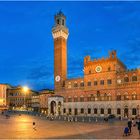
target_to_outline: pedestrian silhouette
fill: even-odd
[[[37,123],[33,122],[33,129],[36,130],[36,124]]]

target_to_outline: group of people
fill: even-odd
[[[125,127],[124,131],[124,135],[127,136],[131,134],[132,134],[132,127],[137,127],[139,134],[140,136],[140,117],[139,120],[135,122],[134,123],[134,119],[129,119],[127,123],[127,127]]]

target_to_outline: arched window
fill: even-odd
[[[91,114],[91,108],[88,108],[88,114]]]
[[[59,19],[57,19],[57,24],[60,24]]]
[[[66,112],[66,108],[64,108],[63,111],[64,115]]]
[[[111,114],[111,108],[108,108],[108,114]]]
[[[111,71],[111,67],[108,67],[108,71]]]
[[[87,101],[91,101],[91,96],[88,96],[87,99]]]
[[[96,81],[94,81],[94,86],[97,86],[98,82]]]
[[[102,100],[100,101],[104,101],[105,99],[104,95],[101,95],[100,99]]]
[[[78,87],[78,83],[76,81],[74,84],[74,87]]]
[[[89,74],[93,73],[91,72],[93,71],[89,70]]]
[[[92,93],[90,96],[91,96],[91,101],[95,101],[95,97]]]
[[[104,110],[105,109],[101,108],[101,114],[104,114]]]
[[[111,94],[108,94],[107,97],[107,101],[111,101],[112,99],[112,98]]]
[[[96,93],[97,97],[96,100],[99,101],[100,101],[101,97],[100,99],[101,95],[100,97],[100,91],[97,91],[97,95]]]
[[[91,81],[88,81],[87,85],[90,86],[91,86]]]
[[[132,115],[137,115],[137,110],[138,109],[134,108],[132,110]]]
[[[117,108],[117,114],[120,115],[121,113],[121,109],[119,108]]]
[[[76,95],[74,98],[74,102],[78,102],[78,99]]]
[[[124,100],[129,100],[129,98],[128,93],[125,93],[124,96]]]
[[[136,93],[132,93],[132,100],[137,100],[137,94]]]
[[[137,76],[132,76],[132,81],[137,81]]]
[[[80,85],[80,87],[84,87],[84,82],[81,82]]]
[[[121,94],[119,92],[116,97],[116,100],[119,101],[121,100]]]
[[[107,99],[107,94],[105,92],[104,97],[105,102]]]
[[[108,85],[112,84],[112,80],[110,79],[108,79],[107,82]]]
[[[129,78],[128,77],[124,77],[124,82],[129,82]]]
[[[72,98],[70,97],[68,97],[68,102],[72,102]]]
[[[97,108],[94,108],[94,114],[97,114]]]
[[[81,108],[81,114],[85,113],[84,112],[84,108]]]
[[[82,95],[80,98],[80,102],[84,102],[84,97]]]
[[[74,110],[74,114],[77,115],[78,113],[78,109],[76,107]]]
[[[69,109],[69,114],[70,116],[72,111],[70,107]]]
[[[63,18],[62,23],[62,25],[65,25],[64,20]]]

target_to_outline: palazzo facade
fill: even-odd
[[[68,29],[66,26],[66,17],[61,11],[55,15],[55,24],[52,29],[52,33],[54,41],[54,76],[55,94],[48,98],[48,113],[55,115],[67,115],[94,116],[103,117],[108,115],[113,114],[117,117],[134,117],[140,115],[140,69],[136,69],[130,70],[125,66],[117,56],[117,54],[115,50],[109,52],[108,58],[103,58],[91,60],[89,56],[85,56],[83,61],[83,69],[84,75],[82,78],[78,78],[68,79],[67,76],[67,40],[69,33]]]

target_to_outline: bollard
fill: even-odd
[[[73,117],[71,117],[71,121],[73,122]]]
[[[66,120],[66,117],[64,117],[64,120]]]
[[[96,117],[96,123],[98,121]]]
[[[60,115],[59,117],[59,121],[61,119]]]
[[[70,120],[68,116],[68,121],[70,121]]]
[[[90,116],[89,118],[89,122],[91,122]]]
[[[77,117],[75,117],[75,122],[77,122]]]
[[[84,123],[84,118],[82,120]]]

